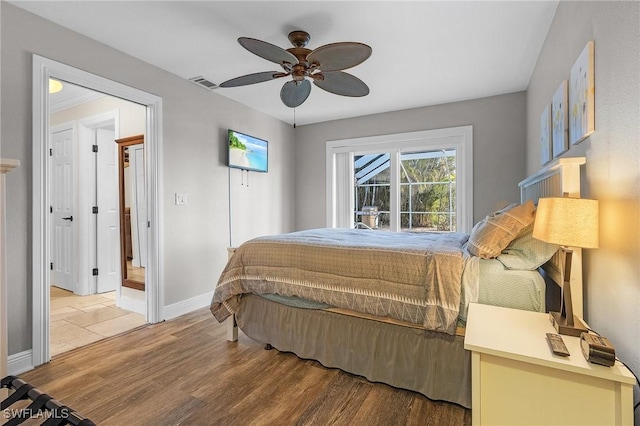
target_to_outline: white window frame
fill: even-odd
[[[353,159],[355,154],[387,152],[391,154],[390,163],[391,187],[399,188],[399,177],[400,154],[409,151],[425,151],[449,148],[456,150],[456,229],[460,232],[470,232],[473,225],[473,130],[471,125],[455,127],[395,134],[327,141],[326,146],[326,226],[330,228],[350,228],[354,227],[352,214],[354,210]],[[395,191],[395,195],[390,201],[390,210],[397,213],[391,215],[390,230],[400,232],[399,208],[400,204],[400,191]]]

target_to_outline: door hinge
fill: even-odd
[[[92,151],[95,153],[99,152],[98,151],[98,145],[93,145],[92,147]]]
[[[93,206],[92,209],[92,213],[94,214],[98,214],[98,206]]]
[[[54,207],[50,206],[50,213],[53,213],[53,208]]]
[[[149,229],[150,227],[150,221],[148,221],[147,226]]]
[[[98,276],[98,268],[94,268],[92,271],[92,275],[94,276]]]
[[[51,270],[55,269],[53,267],[53,262],[51,262],[50,265],[50,270]]]
[[[51,147],[49,150],[49,155],[52,156],[53,154]]]

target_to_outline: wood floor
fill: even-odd
[[[267,350],[241,333],[238,342],[226,342],[224,326],[217,323],[208,310],[203,309],[170,321],[149,326],[63,354],[48,364],[21,375],[22,379],[101,425],[368,425],[471,425],[471,411],[454,404],[431,401],[422,395],[377,383],[334,369],[325,368],[315,361],[302,360],[293,354]]]

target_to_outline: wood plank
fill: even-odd
[[[109,425],[140,424],[168,425],[172,424],[269,425],[364,424],[368,426],[381,425],[470,425],[470,411],[454,404],[431,401],[420,394],[368,381],[364,378],[324,367],[316,361],[299,359],[295,354],[264,350],[263,346],[240,333],[238,342],[226,342],[224,326],[214,319],[208,309],[203,309],[166,322],[152,325],[60,355],[47,364],[21,375],[23,379],[99,424]]]
[[[329,424],[351,424],[353,418],[370,391],[373,385],[360,377],[343,374],[337,374],[335,378],[325,386],[325,388],[308,407],[297,420],[296,425]]]

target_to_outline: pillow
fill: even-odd
[[[467,247],[470,254],[486,259],[498,256],[520,233],[524,228],[533,223],[534,219],[534,203],[530,200],[525,203],[518,205],[510,205],[489,215],[482,221],[475,225],[470,235]]]
[[[548,243],[532,237],[533,227],[533,223],[523,230],[520,235],[508,245],[497,258],[507,269],[524,270],[535,270],[551,259],[558,249],[559,245]]]

